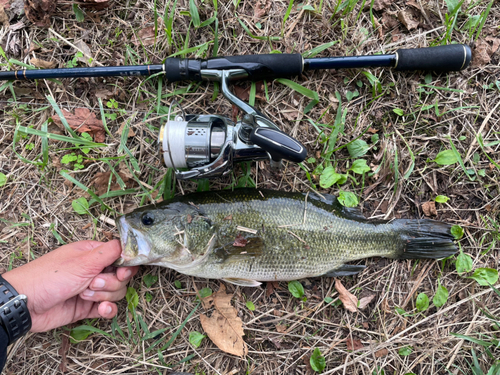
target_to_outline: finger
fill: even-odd
[[[102,271],[106,267],[112,264],[116,260],[120,257],[121,252],[121,248],[119,240],[113,240],[106,243],[100,245],[93,249],[88,254],[82,261],[82,268],[86,270],[90,273],[94,273],[96,275]]]
[[[95,291],[91,289],[87,289],[80,293],[80,297],[85,300],[98,302],[105,301],[118,301],[124,298],[126,294],[127,289],[125,286],[120,289],[116,291],[109,292],[105,291]]]
[[[60,248],[69,247],[71,247],[80,251],[82,251],[86,252],[91,251],[96,248],[104,244],[104,242],[95,241],[91,240],[83,240],[85,241],[81,241],[67,245],[66,245]]]
[[[122,281],[117,277],[117,274],[109,273],[101,273],[94,278],[89,285],[89,289],[96,291],[104,291],[111,292],[116,291],[127,286],[129,279],[126,279]]]
[[[127,281],[131,278],[136,275],[140,267],[136,266],[132,266],[134,267],[121,267],[117,269],[116,274],[117,278],[122,281]]]
[[[112,319],[117,314],[118,310],[117,306],[115,303],[109,302],[103,302],[101,303],[94,303],[94,305],[86,318],[91,319],[97,318],[101,318]]]

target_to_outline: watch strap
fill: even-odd
[[[2,324],[8,334],[9,340],[9,345],[28,332],[31,328],[31,317],[27,305],[27,297],[24,295],[19,295],[12,285],[10,285],[0,274],[0,324]]]

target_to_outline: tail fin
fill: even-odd
[[[400,233],[403,244],[399,253],[395,255],[395,258],[402,259],[419,259],[423,258],[440,259],[445,258],[457,252],[457,248],[453,242],[454,237],[451,233],[451,225],[442,222],[424,219],[425,220],[410,220],[400,219],[393,222],[395,229]]]

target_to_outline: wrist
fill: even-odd
[[[19,293],[9,281],[0,275],[0,323],[6,331],[9,337],[9,344],[13,343],[19,338],[31,330],[31,317],[27,305],[27,296]]]

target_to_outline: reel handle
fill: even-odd
[[[259,127],[253,129],[250,133],[249,140],[263,149],[270,155],[272,160],[276,162],[283,159],[298,163],[303,161],[307,155],[307,150],[300,142],[283,132],[276,129],[264,127]]]

